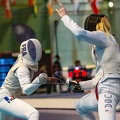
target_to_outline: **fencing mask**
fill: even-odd
[[[42,49],[41,44],[37,39],[31,38],[33,39],[29,39],[21,43],[20,48],[20,53],[23,59],[29,62],[28,65],[30,63],[32,65],[39,63],[37,62],[41,59],[42,53]]]

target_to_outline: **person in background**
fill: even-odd
[[[84,80],[82,79],[81,68],[83,68],[82,64],[81,66],[81,61],[79,60],[75,60],[74,63],[73,69],[73,75],[72,79],[80,81]],[[77,72],[77,74],[79,74],[80,75],[76,77],[76,72],[75,74],[74,70],[77,70],[75,69],[80,69],[78,71],[80,72]]]
[[[56,10],[58,14],[61,18],[61,20],[64,24],[74,35],[77,39],[91,44],[93,45],[92,50],[92,57],[94,62],[96,66],[96,72],[95,77],[91,80],[81,82],[71,81],[69,79],[65,82],[73,91],[76,87],[80,90],[81,88],[82,90],[95,88],[95,92],[91,92],[84,96],[76,102],[75,108],[84,120],[94,120],[96,119],[92,111],[98,110],[100,120],[116,120],[116,107],[119,102],[120,98],[120,49],[118,43],[117,43],[115,38],[111,33],[111,26],[109,20],[107,16],[103,14],[92,14],[87,17],[84,24],[84,29],[77,25],[68,15],[67,11],[64,6],[60,3],[58,4],[62,7],[60,9],[56,9]]]
[[[76,67],[81,67],[82,65],[81,66],[81,61],[79,60],[75,60],[75,63],[74,63]]]
[[[81,64],[81,61],[79,60],[75,60],[74,64],[76,69],[76,67],[80,68],[81,75],[80,73],[81,76],[79,77],[83,80],[81,81],[85,81],[88,80],[92,78],[90,74],[90,72],[88,72],[86,66]],[[82,77],[82,72],[85,71],[86,72],[86,76]],[[73,79],[75,79],[74,76]]]
[[[59,54],[55,55],[56,60],[54,62],[53,66],[56,66],[59,71],[63,70],[62,69],[61,65],[60,60],[61,59],[59,55],[57,55]]]
[[[74,62],[76,68],[77,67],[84,69],[86,72],[86,77],[82,77],[84,78],[80,77],[82,79],[77,81],[85,81],[90,79],[91,77],[91,76],[87,71],[86,67],[82,65],[80,60],[75,60],[75,64]],[[80,90],[83,91],[84,93],[88,93],[92,90]],[[74,77],[71,79],[75,80],[77,78]]]
[[[53,76],[62,80],[63,81],[65,81],[65,78],[62,72],[62,69],[60,61],[60,57],[57,53],[57,55],[55,55],[56,60],[54,61],[53,66]],[[54,91],[55,91],[59,92],[57,93],[62,92],[62,84],[64,84],[60,81],[56,81],[58,82],[58,85],[54,85]]]
[[[47,74],[43,73],[39,74],[35,79],[33,79],[34,73],[35,72],[38,70],[38,62],[41,58],[42,54],[42,49],[41,44],[37,39],[31,38],[21,43],[20,48],[20,54],[17,59],[15,63],[12,67],[8,73],[2,86],[0,89],[0,120],[14,120],[14,117],[23,118],[21,119],[30,120],[39,120],[39,113],[37,110],[27,103],[19,99],[18,97],[20,97],[22,93],[29,95],[33,93],[38,87],[47,82]]]

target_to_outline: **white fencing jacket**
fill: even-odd
[[[112,34],[109,36],[107,36],[105,32],[101,31],[91,31],[93,32],[86,30],[83,29],[75,23],[68,15],[66,15],[61,18],[61,19],[66,27],[74,34],[77,39],[91,44],[93,45],[92,53],[92,57],[94,62],[96,66],[96,73],[95,77],[91,80],[84,83],[85,82],[80,82],[82,89],[91,88],[95,87],[97,82],[101,79],[106,77],[103,76],[110,75],[112,77],[113,76],[117,78],[120,78],[120,48],[118,44]],[[112,73],[112,76],[111,75]],[[89,84],[86,84],[87,83]]]
[[[20,93],[24,93],[28,95],[29,95],[35,91],[42,83],[41,81],[40,83],[39,76],[37,77],[33,80],[34,72],[36,71],[34,71],[27,66],[29,65],[27,65],[23,62],[21,58],[18,58],[18,59],[14,65],[13,66],[8,73],[2,86],[3,90],[5,89],[6,90],[9,92],[9,95],[14,95],[12,96],[18,97],[22,94]]]

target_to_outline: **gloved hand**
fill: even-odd
[[[48,77],[46,73],[42,73],[40,74],[39,75],[39,81],[42,85],[43,84],[47,83],[47,77]]]
[[[78,82],[75,82],[77,81],[67,79],[66,82],[66,84],[71,91],[77,90],[81,90],[81,88]]]

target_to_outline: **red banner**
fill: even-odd
[[[29,6],[33,6],[34,4],[34,0],[29,0],[28,3],[29,1]]]
[[[98,3],[98,1],[96,0],[88,0],[88,1],[90,4],[94,13],[97,14],[99,14]]]
[[[6,17],[9,18],[11,18],[11,15],[10,4],[9,0],[2,0],[2,4],[5,9],[6,13]]]

